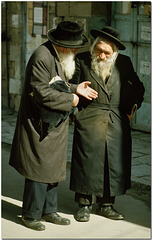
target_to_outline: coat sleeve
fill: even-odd
[[[123,63],[123,67],[120,63],[120,71],[122,76],[123,82],[122,80],[121,99],[121,108],[128,114],[132,113],[131,112],[131,110],[135,103],[136,105],[137,103],[137,109],[139,109],[144,99],[144,95],[145,89],[143,84],[140,80],[138,76],[134,70],[133,65],[130,58],[126,56],[124,56],[122,60],[121,58],[121,62]]]
[[[128,67],[130,64],[131,73],[130,77],[129,75],[130,82],[133,86],[135,97],[137,99],[135,99],[137,106],[138,110],[140,108],[142,103],[144,99],[144,97],[145,89],[143,84],[140,80],[138,76],[134,70],[132,63],[129,57]]]
[[[53,69],[55,75],[54,64],[54,59],[52,55],[50,53],[46,52],[46,54],[42,53],[41,52],[36,56],[35,58],[31,65],[30,84],[32,86],[34,97],[38,104],[45,106],[51,109],[65,111],[70,111],[71,108],[73,103],[73,95],[69,93],[62,92],[52,89],[49,87],[49,83],[53,75],[52,73]],[[40,53],[41,53],[41,57],[40,54]]]

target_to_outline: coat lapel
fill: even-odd
[[[93,78],[97,83],[103,90],[107,95],[108,95],[107,91],[106,86],[102,78],[97,76],[93,70],[91,69],[90,68],[90,73]]]
[[[61,79],[65,81],[65,79],[66,81],[65,76],[61,68],[61,63],[60,65],[59,59],[56,53],[54,48],[53,48],[52,44],[49,44],[49,48],[51,52],[52,56],[53,54],[55,64],[55,68],[57,75],[61,77]]]
[[[61,79],[65,81],[65,79],[66,81],[65,76],[61,68],[61,65],[57,58],[57,56],[53,59],[55,60],[55,64],[57,75],[61,77]]]

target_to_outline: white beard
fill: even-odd
[[[95,53],[92,53],[92,58],[91,67],[93,71],[98,75],[96,76],[102,77],[105,82],[105,80],[109,75],[110,77],[111,70],[113,66],[118,55],[117,51],[116,53],[115,51],[112,56],[108,60],[106,57],[106,60],[102,61],[101,62],[99,56],[96,56]]]
[[[75,71],[75,62],[74,57],[75,59],[75,54],[71,53],[67,54],[60,53],[59,56],[60,61],[62,69],[63,73],[64,71],[65,77],[68,79],[66,80],[70,80],[72,77]]]

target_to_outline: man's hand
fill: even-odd
[[[79,101],[79,97],[75,94],[72,94],[73,96],[74,97],[72,106],[74,107],[78,105]]]
[[[89,100],[92,100],[92,98],[94,99],[98,97],[98,93],[93,89],[88,86],[88,85],[92,83],[88,81],[86,81],[81,83],[80,83],[77,88],[77,94],[81,95]]]

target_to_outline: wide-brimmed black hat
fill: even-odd
[[[115,43],[117,47],[121,50],[125,50],[127,48],[124,45],[120,40],[120,35],[118,31],[110,26],[106,26],[100,30],[97,30],[93,29],[90,31],[91,35],[95,38],[99,36],[101,36]]]
[[[49,40],[53,43],[59,46],[71,48],[80,48],[84,47],[88,45],[88,40],[86,36],[82,33],[82,29],[80,25],[75,22],[67,21],[63,21],[59,23],[56,29],[50,29],[47,34]]]

